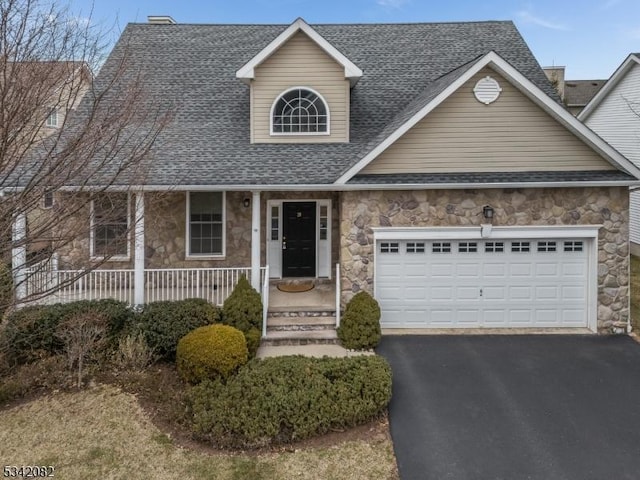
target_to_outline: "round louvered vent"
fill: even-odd
[[[489,104],[495,101],[499,96],[502,89],[499,84],[494,78],[488,76],[479,80],[476,84],[473,90],[475,96],[478,101],[485,104]]]

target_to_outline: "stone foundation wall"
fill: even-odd
[[[629,316],[629,253],[628,232],[629,200],[628,187],[604,187],[598,188],[499,189],[479,190],[449,190],[344,192],[341,196],[340,253],[343,301],[347,301],[359,290],[373,291],[373,257],[375,250],[372,227],[470,226],[485,223],[482,213],[483,206],[490,205],[495,209],[493,226],[538,225],[580,225],[601,224],[598,243],[598,329],[607,329],[617,322],[626,323]]]

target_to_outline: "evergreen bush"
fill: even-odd
[[[346,348],[356,350],[362,350],[371,349],[378,345],[381,337],[380,318],[381,314],[379,306],[376,300],[367,292],[361,291],[355,295],[347,305],[337,332],[342,345]]]
[[[391,370],[386,360],[378,356],[364,356],[340,358],[315,358],[295,356],[251,360],[226,382],[206,380],[188,392],[187,401],[194,434],[218,447],[255,448],[305,439],[337,429],[354,426],[371,420],[383,412],[391,398]]]
[[[222,312],[222,322],[227,325],[233,326],[244,333],[249,352],[249,358],[254,358],[260,343],[262,327],[263,308],[261,295],[252,287],[244,275],[242,275],[231,294],[224,302]]]
[[[192,298],[179,301],[162,301],[150,303],[144,306],[137,319],[135,334],[139,332],[143,334],[148,345],[161,360],[175,360],[176,348],[180,339],[196,328],[217,323],[220,318],[219,309],[205,300],[197,298]]]

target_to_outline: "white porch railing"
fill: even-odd
[[[340,265],[338,262],[336,265],[336,290],[335,294],[336,296],[335,300],[336,304],[336,311],[335,315],[336,319],[336,328],[340,327],[340,323],[341,293],[341,282]]]
[[[81,300],[92,300],[110,298],[134,305],[134,269],[106,270],[48,270],[39,266],[40,270],[27,270],[28,298],[37,298],[42,297],[41,301],[45,303],[66,302]],[[145,303],[166,300],[182,300],[188,298],[202,298],[213,304],[221,305],[230,294],[243,273],[250,279],[251,267],[240,268],[212,268],[168,269],[144,269],[145,287]],[[261,267],[261,283],[268,278],[265,267]]]
[[[269,290],[270,286],[269,279],[269,269],[268,264],[265,268],[262,285],[262,301],[263,307],[262,330],[262,338],[266,337],[267,333],[268,307],[269,305]]]
[[[216,305],[222,305],[224,301],[231,293],[240,278],[243,274],[250,279],[251,267],[246,268],[220,268],[210,269],[204,268],[182,269],[145,269],[145,302],[172,300],[181,300],[187,298],[203,298]]]

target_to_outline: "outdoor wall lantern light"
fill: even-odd
[[[249,199],[248,197],[243,199],[243,205],[246,209],[247,208],[249,207],[251,202],[250,197]]]
[[[494,210],[491,206],[487,205],[483,207],[483,214],[484,218],[488,220],[492,220],[494,215]]]

